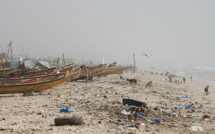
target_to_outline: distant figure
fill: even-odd
[[[208,92],[209,89],[208,90],[209,87],[210,86],[206,86],[204,90],[204,95],[206,95],[206,97],[209,93],[209,90]]]
[[[192,80],[192,76],[190,76],[191,82]]]
[[[185,77],[181,78],[183,79],[183,83],[186,83],[186,78]]]
[[[170,82],[172,82],[172,78],[170,76],[169,81]]]

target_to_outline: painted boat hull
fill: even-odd
[[[34,91],[36,92],[48,89],[53,87],[54,86],[61,84],[61,83],[69,81],[69,78],[67,74],[63,74],[65,75],[61,77],[61,78],[50,81],[44,81],[37,83],[32,83],[24,84],[16,85],[0,86],[0,94],[15,93],[20,93]]]

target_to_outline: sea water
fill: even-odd
[[[191,80],[196,81],[203,84],[210,85],[215,85],[215,67],[193,67],[195,68],[184,69],[178,70],[174,73],[176,73],[176,75],[187,77],[185,78],[190,79],[191,76],[192,78],[193,79]]]

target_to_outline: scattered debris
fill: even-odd
[[[123,99],[123,105],[128,105],[130,106],[134,105],[133,106],[141,107],[145,107],[148,105],[144,102],[142,102],[130,99]]]
[[[73,112],[73,111],[67,108],[62,108],[61,107],[60,112],[70,113]]]
[[[67,117],[55,118],[54,122],[55,120],[55,124],[56,126],[69,125],[80,125],[84,124],[83,119],[82,117],[77,116],[73,116],[71,117]]]

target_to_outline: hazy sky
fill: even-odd
[[[13,49],[15,54],[27,53],[35,57],[59,57],[64,51],[65,57],[74,58],[78,61],[84,61],[91,60],[99,63],[104,55],[107,62],[117,61],[122,64],[127,63],[128,59],[132,64],[132,53],[136,53],[136,62],[139,67],[154,66],[158,67],[177,66],[215,66],[215,36],[215,1],[213,0],[122,0],[33,0],[0,0],[0,41],[1,47],[13,40]],[[147,53],[149,57],[140,56],[143,53]]]

